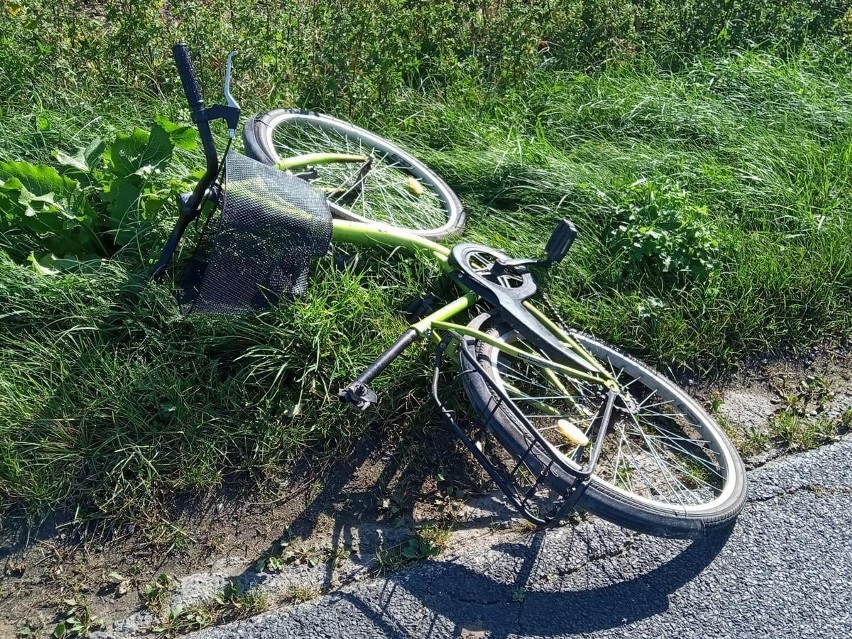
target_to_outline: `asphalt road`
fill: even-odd
[[[193,639],[258,638],[344,638],[415,637],[419,638],[612,637],[797,637],[852,637],[852,437],[836,444],[769,464],[751,473],[749,503],[729,536],[689,542],[664,540],[629,533],[595,518],[575,526],[524,534],[483,534],[460,552],[391,576],[353,585],[308,603],[193,634]]]

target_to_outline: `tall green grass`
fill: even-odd
[[[395,59],[367,47],[362,56],[332,58],[328,47],[255,37],[254,44],[237,60],[243,100],[251,108],[271,108],[291,99],[359,122],[404,142],[444,176],[463,198],[470,222],[465,236],[521,255],[535,255],[561,217],[573,218],[582,233],[567,260],[542,279],[551,300],[569,321],[661,365],[688,365],[701,372],[780,345],[801,347],[835,334],[849,334],[852,287],[849,168],[852,153],[852,65],[847,53],[833,41],[806,43],[843,13],[832,2],[813,5],[810,19],[797,21],[799,5],[771,19],[767,9],[779,3],[750,3],[764,17],[747,24],[731,19],[718,39],[687,33],[685,23],[711,31],[717,16],[690,23],[690,7],[637,26],[634,13],[620,9],[603,21],[607,3],[567,3],[565,17],[519,13],[533,25],[565,28],[538,46],[545,31],[522,31],[510,12],[518,3],[483,3],[496,13],[486,44],[499,52],[521,36],[535,42],[505,63],[490,58],[486,50],[464,51],[435,2],[435,24]],[[134,251],[119,251],[114,259],[92,265],[91,272],[47,277],[5,257],[0,261],[0,510],[36,517],[62,505],[77,509],[81,517],[148,519],[173,492],[184,489],[207,489],[247,475],[259,482],[281,478],[308,458],[317,464],[345,454],[371,429],[420,431],[434,422],[428,406],[428,346],[408,352],[376,385],[384,399],[377,412],[365,419],[346,412],[333,399],[344,386],[406,327],[400,311],[415,296],[436,286],[437,271],[406,256],[363,252],[355,264],[341,271],[329,257],[317,263],[305,298],[252,318],[180,317],[168,287],[144,280],[148,267]],[[131,25],[132,10],[109,29],[97,11],[47,15],[44,29],[18,41],[22,63],[2,65],[10,84],[0,126],[1,158],[50,162],[52,151],[147,125],[156,111],[172,118],[186,116],[164,45],[194,23],[187,3],[171,3],[177,23],[149,14],[152,44],[107,61],[98,45],[128,44],[145,34]],[[196,54],[212,60],[209,48],[251,43],[249,28],[227,22],[198,23]],[[569,10],[586,11],[604,26],[588,34],[587,49],[557,52],[568,44]],[[322,3],[299,3],[310,30],[296,24],[281,32],[312,39],[330,28]],[[196,171],[203,164],[198,154],[181,153],[172,168],[176,177]],[[417,33],[417,12],[431,8],[402,3],[395,9],[403,26]],[[483,28],[477,2],[463,5],[463,33]],[[804,24],[793,38],[759,48],[749,44]],[[666,49],[657,35],[676,32],[689,44]],[[425,55],[421,43],[447,36],[435,54]],[[223,9],[217,1],[198,5],[199,17]],[[401,72],[406,61],[423,58],[430,67]],[[350,7],[366,34],[379,27]],[[170,218],[144,241],[163,242]],[[51,31],[62,35],[47,53],[39,46]],[[219,60],[202,66],[209,82],[219,70]],[[126,5],[135,11],[159,12],[165,5]],[[29,20],[48,4],[25,3]],[[698,57],[674,55],[679,50],[707,50]],[[39,57],[55,54],[39,77]],[[736,52],[717,53],[732,42],[744,47]],[[355,47],[355,31],[337,34]],[[266,14],[254,15],[258,34]]]
[[[482,88],[492,94],[511,90],[523,94],[531,77],[540,70],[595,69],[612,62],[650,56],[668,68],[679,69],[688,55],[758,47],[784,54],[827,36],[848,40],[852,29],[848,4],[840,0],[703,0],[627,2],[623,0],[474,0],[419,2],[404,0],[337,0],[257,3],[244,0],[103,0],[97,3],[74,3],[63,0],[8,0],[0,12],[0,80],[6,96],[30,96],[34,86],[54,93],[99,96],[120,94],[168,99],[180,89],[168,52],[172,42],[186,41],[195,55],[199,72],[210,92],[218,88],[227,50],[239,50],[241,71],[237,81],[249,110],[273,103],[292,102],[325,110],[337,109],[349,117],[369,116],[376,108],[387,109],[401,99],[403,88],[449,96]]]
[[[367,269],[338,270],[326,262],[320,265],[305,298],[245,321],[214,317],[182,318],[167,289],[147,283],[136,266],[114,260],[85,276],[46,277],[5,260],[0,267],[0,292],[4,301],[0,348],[0,485],[5,505],[22,504],[31,515],[65,503],[81,503],[80,516],[146,517],[162,490],[219,486],[234,472],[251,474],[258,480],[279,477],[310,449],[321,463],[333,449],[348,450],[369,425],[328,400],[405,327],[396,313],[419,289],[417,271],[377,255]],[[373,418],[391,425],[406,414],[404,397],[424,374],[415,351],[394,366],[393,373],[376,384],[389,399]]]
[[[609,68],[597,74],[569,73],[544,75],[522,98],[484,108],[466,110],[442,105],[425,105],[419,119],[405,120],[396,130],[414,139],[421,125],[436,151],[420,150],[467,195],[472,211],[469,235],[517,250],[534,251],[560,216],[575,219],[582,234],[567,264],[555,268],[548,284],[565,314],[580,324],[661,363],[709,367],[783,344],[802,345],[829,333],[847,331],[850,325],[849,192],[852,114],[847,59],[815,47],[788,59],[757,52],[701,59],[673,74],[648,61]],[[642,256],[616,242],[619,227],[632,212],[640,216],[635,226],[652,223],[647,191],[653,190],[661,209],[669,209],[682,227],[674,236],[698,229],[710,247],[679,246],[687,254],[711,253],[716,266],[708,272],[665,272],[663,252],[649,239]]]

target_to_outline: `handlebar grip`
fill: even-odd
[[[177,43],[172,48],[172,52],[183,87],[190,109],[193,115],[203,109],[204,104],[200,86],[188,52],[188,47],[182,43]]]

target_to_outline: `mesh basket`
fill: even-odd
[[[330,245],[332,226],[331,214],[323,194],[299,179],[234,152],[229,152],[225,159],[225,177],[219,205],[208,220],[182,279],[179,301],[183,313],[245,314],[264,309],[282,299],[301,294],[306,288],[310,261],[326,253]]]

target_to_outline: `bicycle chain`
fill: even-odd
[[[554,316],[558,325],[567,334],[571,334],[567,324],[559,312],[551,301],[547,293],[543,290],[541,290],[541,295],[546,307]]]

